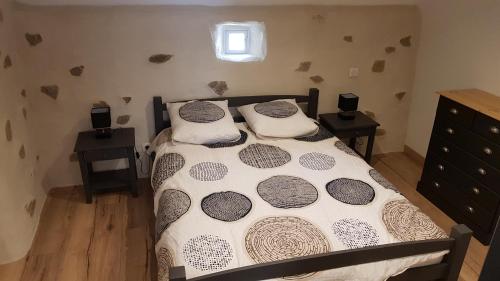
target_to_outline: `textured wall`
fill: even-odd
[[[26,75],[29,79],[28,91],[33,97],[37,139],[40,145],[41,166],[49,187],[81,183],[78,163],[70,161],[75,138],[78,131],[90,128],[89,109],[93,103],[106,102],[112,106],[113,126],[135,126],[138,145],[149,140],[153,133],[151,97],[160,94],[167,100],[174,100],[216,96],[216,92],[228,96],[271,93],[306,93],[309,87],[318,87],[320,91],[320,112],[336,111],[337,93],[353,92],[361,96],[360,107],[373,113],[382,126],[376,141],[376,152],[401,151],[404,143],[410,95],[412,84],[419,20],[417,7],[399,6],[372,7],[152,7],[50,8],[21,6],[16,13],[18,26],[23,34],[18,39],[26,62],[30,67]],[[212,49],[209,28],[218,21],[263,21],[267,27],[268,55],[265,61],[260,63],[234,63],[217,61]],[[360,78],[348,79],[348,71],[351,66],[360,67]]]
[[[16,45],[15,38],[18,34],[15,29],[13,11],[9,0],[0,0],[0,141],[0,264],[10,262],[21,258],[29,249],[38,223],[39,215],[45,199],[45,195],[40,184],[40,174],[37,166],[36,155],[37,150],[32,129],[33,123],[32,109],[33,105],[31,99],[22,88],[29,82],[24,79],[24,63]]]
[[[480,1],[468,0],[420,0],[419,5],[422,16],[421,42],[418,51],[416,72],[414,89],[412,97],[406,144],[425,157],[430,138],[439,96],[434,93],[440,90],[478,88],[500,96],[500,84],[499,80],[500,66],[500,2],[496,0],[484,0]]]

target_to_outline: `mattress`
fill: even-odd
[[[196,145],[173,143],[168,140],[158,147],[151,180],[152,186],[155,191],[154,206],[156,218],[156,246],[159,280],[168,280],[168,271],[170,266],[185,266],[187,279],[216,272],[249,265],[320,253],[407,241],[443,238],[448,237],[432,220],[413,205],[388,181],[341,141],[322,128],[315,136],[296,139],[263,140],[256,137],[243,122],[239,126],[242,137],[238,142],[226,144]],[[317,280],[384,280],[403,272],[408,268],[440,262],[446,251],[364,264],[290,277],[286,279]]]

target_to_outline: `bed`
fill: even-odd
[[[159,280],[179,281],[184,280],[296,280],[457,280],[472,232],[465,225],[455,225],[448,236],[424,214],[404,198],[396,188],[337,138],[321,127],[317,135],[296,139],[264,140],[257,138],[245,124],[241,116],[234,116],[241,134],[240,141],[228,144],[197,145],[172,143],[168,139],[169,120],[165,118],[166,105],[160,97],[154,97],[153,102],[156,134],[167,134],[167,140],[155,151],[151,180],[155,195],[156,232],[155,239]],[[228,100],[230,107],[282,99],[293,99],[305,105],[307,116],[316,119],[319,91],[311,88],[308,95],[275,95],[215,98],[210,100]]]

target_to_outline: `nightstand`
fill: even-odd
[[[361,112],[356,111],[354,120],[344,120],[339,118],[337,113],[320,114],[319,116],[320,124],[323,126],[340,139],[344,138],[349,138],[349,147],[355,150],[356,138],[359,137],[368,136],[368,141],[364,158],[367,163],[370,163],[374,141],[376,129],[380,124],[376,122],[372,119]]]
[[[81,173],[84,186],[87,203],[92,203],[92,194],[107,191],[129,190],[135,198],[138,194],[137,189],[137,175],[134,151],[135,147],[135,132],[134,128],[122,128],[118,129],[112,129],[112,138],[95,138],[95,131],[79,132],[74,150],[78,155]],[[98,161],[120,159],[122,158],[128,159],[129,167],[125,169],[94,172],[91,162]]]

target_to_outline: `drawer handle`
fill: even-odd
[[[472,190],[474,194],[479,195],[480,194],[480,190],[476,187],[473,187]]]
[[[437,182],[433,182],[435,188],[440,188],[440,184]]]
[[[472,214],[475,212],[474,208],[470,206],[467,206],[467,211]]]
[[[445,169],[445,168],[442,164],[438,164],[437,166],[440,171],[444,171]]]
[[[459,114],[458,113],[458,110],[455,108],[451,108],[450,110],[450,114],[451,113],[455,115]]]
[[[445,146],[442,147],[443,152],[448,153],[449,152],[449,148]]]
[[[485,147],[483,150],[484,153],[488,155],[491,155],[492,154],[492,150],[488,147]]]
[[[490,132],[492,132],[494,134],[499,134],[500,132],[499,128],[498,128],[494,126],[490,127]]]
[[[483,175],[483,176],[487,174],[486,170],[482,168],[478,168],[478,170],[476,170],[480,173],[479,174]]]
[[[448,128],[447,127],[446,132],[451,135],[452,134],[454,134],[454,130],[452,128]]]

